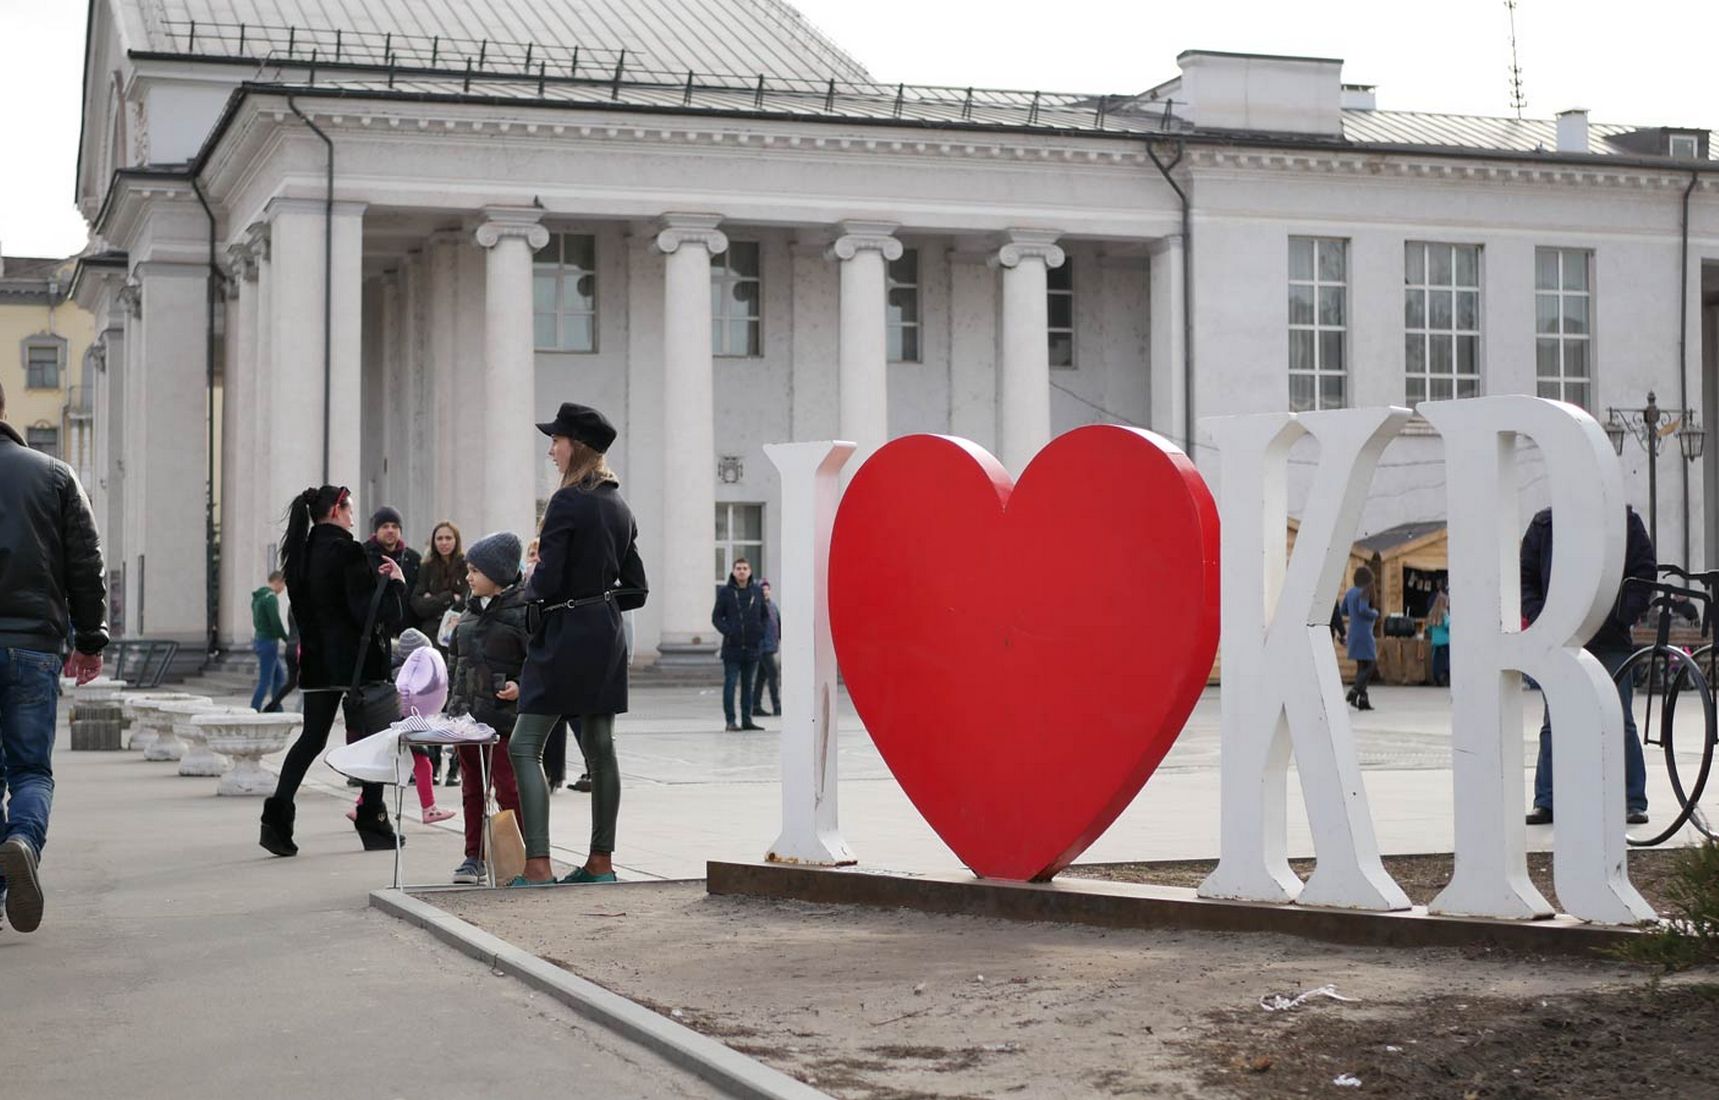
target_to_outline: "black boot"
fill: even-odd
[[[270,796],[265,801],[262,813],[259,844],[274,855],[288,857],[296,855],[299,850],[293,840],[295,809],[293,802]]]
[[[366,851],[385,850],[393,850],[396,846],[396,835],[386,809],[379,806],[372,807],[360,805],[355,822],[355,828]]]

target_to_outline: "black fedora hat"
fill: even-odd
[[[602,413],[590,407],[569,402],[560,405],[555,421],[537,424],[538,430],[548,436],[564,436],[588,446],[600,453],[605,453],[617,436],[617,430]]]

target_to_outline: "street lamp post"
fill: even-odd
[[[1656,395],[1650,390],[1645,407],[1608,408],[1608,420],[1603,427],[1616,452],[1621,455],[1626,432],[1645,448],[1648,460],[1649,498],[1649,530],[1657,554],[1659,544],[1657,526],[1657,461],[1664,437],[1674,434],[1678,436],[1682,454],[1686,461],[1693,462],[1703,455],[1705,430],[1698,425],[1693,409],[1667,410],[1658,407]]]

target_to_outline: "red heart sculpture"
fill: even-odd
[[[1219,635],[1219,521],[1201,474],[1180,450],[1151,432],[1108,425],[1081,428],[1057,438],[1038,454],[1015,485],[997,459],[967,440],[928,435],[905,436],[878,450],[852,478],[835,520],[829,574],[831,624],[840,665],[854,704],[887,765],[932,828],[977,875],[996,879],[1046,881],[1080,855],[1130,803],[1175,741],[1208,679]]]

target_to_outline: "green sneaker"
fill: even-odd
[[[553,878],[543,881],[533,881],[520,874],[507,884],[507,888],[535,888],[560,885],[559,881]]]
[[[597,874],[593,874],[583,867],[579,867],[560,880],[561,884],[611,883],[617,882],[617,876],[613,871]]]

